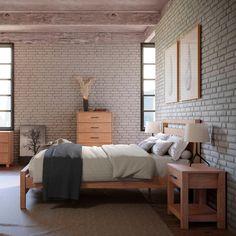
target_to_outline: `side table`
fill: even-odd
[[[189,222],[217,222],[217,226],[220,230],[225,228],[225,171],[215,168],[206,166],[205,164],[192,164],[191,167],[187,165],[177,164],[168,164],[168,192],[167,190],[168,198],[168,213],[173,213],[180,221],[180,225],[182,229],[188,229],[189,225]],[[217,189],[217,208],[216,210],[206,205],[206,199],[201,199],[206,196],[203,194],[199,194],[199,203],[189,203],[189,189],[193,189],[197,191],[203,191],[207,189]],[[180,203],[174,203],[174,188],[179,186],[180,190]]]

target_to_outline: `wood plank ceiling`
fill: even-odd
[[[40,0],[0,0],[0,42],[53,42],[57,41],[64,42],[80,43],[99,42],[115,42],[119,41],[142,42],[152,33],[152,27],[157,24],[160,19],[162,10],[168,2],[168,0]]]

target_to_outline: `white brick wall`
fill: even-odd
[[[207,159],[214,166],[224,169],[228,172],[227,185],[227,215],[228,225],[230,229],[236,231],[236,132],[236,49],[236,0],[174,0],[164,16],[156,27],[156,36],[155,40],[157,51],[157,118],[161,120],[167,118],[191,118],[200,119],[209,124],[213,124],[213,144],[207,144],[203,145],[202,152]],[[173,104],[164,104],[164,55],[165,49],[172,45],[181,34],[191,29],[197,23],[202,24],[201,49],[201,53],[202,59],[201,68],[202,98],[197,100],[181,102]]]
[[[140,44],[106,44],[100,45],[52,44],[29,44],[17,43],[15,46],[15,79],[14,83],[15,87],[14,97],[15,115],[15,159],[19,154],[19,125],[34,124],[46,125],[47,141],[62,137],[74,141],[76,137],[76,123],[75,116],[78,109],[82,107],[82,99],[79,93],[79,87],[75,77],[76,75],[85,76],[91,76],[97,79],[92,88],[92,92],[89,101],[90,105],[109,109],[113,114],[113,143],[135,143],[141,140],[144,135],[140,130]]]

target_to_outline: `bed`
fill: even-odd
[[[116,180],[109,179],[90,181],[88,178],[82,181],[80,188],[83,189],[128,189],[139,188],[137,189],[147,188],[151,193],[151,189],[166,187],[167,183],[167,179],[165,175],[161,174],[155,174],[152,179],[136,179],[135,181],[130,179],[114,179]],[[40,181],[35,181],[30,173],[30,169],[28,164],[27,166],[23,168],[20,172],[20,209],[26,209],[26,194],[30,188],[42,188],[43,186]],[[191,123],[199,123],[201,120],[163,120],[162,123],[162,132],[166,134],[176,135],[182,137],[184,134],[184,125]],[[188,149],[194,154],[196,151],[196,146],[193,142],[188,145]],[[153,162],[160,161],[161,163],[162,158],[154,157],[152,158],[156,160]]]

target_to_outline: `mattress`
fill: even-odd
[[[120,181],[120,178],[114,178],[113,173],[113,167],[110,159],[105,152],[101,147],[95,147],[97,146],[91,147],[83,146],[82,151],[83,170],[82,173],[82,181]],[[170,156],[166,155],[164,156],[160,156],[152,154],[146,154],[146,158],[151,158],[150,162],[152,165],[153,173],[149,176],[157,176],[164,177],[167,173],[167,163],[178,163],[187,164],[188,160],[181,159],[177,161],[172,160]],[[29,173],[32,178],[34,183],[42,183],[43,167],[43,161],[46,150],[43,150],[34,156],[31,160],[29,164]],[[130,176],[128,179],[131,180]]]

